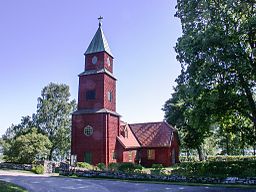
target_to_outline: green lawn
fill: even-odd
[[[5,182],[0,180],[0,191],[5,192],[29,192],[23,188],[18,186],[11,183]]]

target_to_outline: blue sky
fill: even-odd
[[[78,74],[84,70],[84,53],[97,30],[98,24],[98,18],[101,14],[104,18],[102,27],[114,57],[114,74],[117,79],[117,112],[122,115],[123,120],[130,123],[156,121],[163,121],[164,115],[161,109],[165,101],[170,98],[175,79],[180,74],[180,65],[176,60],[174,48],[177,39],[181,34],[180,21],[174,17],[176,0],[132,0],[126,1],[112,0],[24,0],[1,0],[0,5],[0,65],[1,69],[0,82],[1,95],[0,100],[0,135],[13,123],[18,124],[22,116],[30,115],[36,111],[37,99],[40,95],[42,88],[52,82],[70,85],[71,99],[77,99],[78,87]]]

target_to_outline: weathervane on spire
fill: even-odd
[[[99,28],[102,24],[103,17],[101,15],[98,19],[99,21]]]

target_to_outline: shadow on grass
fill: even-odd
[[[0,180],[0,191],[5,192],[28,192],[27,190],[21,187],[11,183],[3,181]]]

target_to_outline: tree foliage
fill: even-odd
[[[196,0],[192,1],[188,0],[178,0],[176,16],[180,19],[182,27],[182,35],[178,40],[175,49],[177,53],[177,59],[181,63],[182,69],[180,76],[176,79],[177,85],[171,99],[166,102],[164,109],[167,120],[171,123],[181,125],[180,128],[184,134],[183,141],[190,147],[194,147],[188,142],[191,142],[197,146],[203,144],[204,140],[212,131],[212,127],[218,127],[222,133],[226,133],[238,135],[242,135],[244,144],[246,143],[255,148],[256,134],[256,102],[255,98],[256,84],[256,5],[253,0],[239,0],[235,1],[231,0]]]
[[[4,147],[5,148],[4,153],[4,159],[8,162],[27,163],[31,163],[36,160],[42,159],[46,159],[49,154],[51,146],[52,145],[48,137],[40,133],[38,133],[36,128],[31,128],[30,132],[24,134],[19,136],[15,139],[9,139],[9,140],[5,142]]]
[[[38,98],[37,112],[36,117],[36,124],[44,134],[46,134],[52,143],[52,146],[49,159],[51,160],[57,157],[63,157],[66,155],[70,148],[71,121],[71,114],[74,110],[76,106],[75,100],[69,101],[70,94],[68,85],[50,83],[48,86],[44,87],[41,93],[41,97]]]
[[[42,92],[41,97],[38,98],[38,104],[36,113],[32,115],[32,118],[29,116],[22,117],[21,122],[17,125],[13,125],[8,128],[3,136],[2,135],[1,143],[6,160],[14,162],[22,162],[27,163],[31,162],[31,159],[35,159],[35,153],[38,160],[41,157],[52,160],[53,158],[57,160],[63,158],[69,154],[70,148],[71,120],[71,114],[74,110],[76,106],[75,100],[69,101],[70,94],[68,85],[50,83],[49,85],[43,88]],[[41,134],[42,135],[51,141],[49,146],[47,141],[44,142],[44,137],[42,142],[35,143],[35,145],[27,145],[29,139],[33,139],[36,137],[41,138]],[[41,152],[45,149],[46,143],[49,148],[49,152],[45,153]],[[40,151],[33,151],[30,153],[31,149],[31,146],[36,147]],[[23,142],[24,142],[23,147],[15,148]],[[24,155],[25,153],[32,154],[30,158]],[[43,156],[45,154],[49,155],[47,157]],[[19,149],[20,151],[15,150]]]

